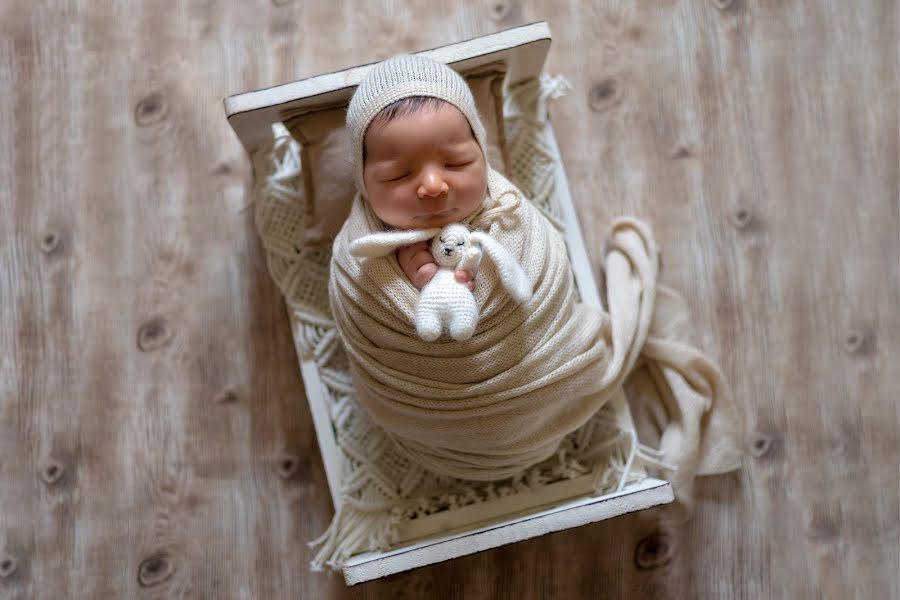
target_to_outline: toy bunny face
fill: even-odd
[[[458,264],[463,257],[470,246],[469,237],[469,231],[466,226],[459,224],[452,224],[443,228],[438,236],[432,240],[431,251],[438,265],[445,267],[452,267]]]

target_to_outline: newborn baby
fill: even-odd
[[[612,222],[606,268],[611,314],[579,301],[563,234],[509,181],[489,164],[484,127],[465,79],[449,66],[422,56],[400,55],[375,65],[356,89],[347,111],[347,127],[357,192],[349,215],[334,242],[329,280],[329,298],[335,324],[348,357],[354,398],[404,454],[435,473],[471,480],[495,480],[511,476],[555,454],[563,438],[583,425],[619,391],[648,334],[655,295],[657,253],[648,229],[632,218]],[[492,259],[479,265],[477,287],[470,272],[454,274],[472,289],[479,320],[471,336],[427,340],[417,335],[416,318],[422,287],[435,275],[436,265],[425,243],[362,257],[351,252],[355,242],[386,230],[430,230],[458,221],[504,248],[520,267],[532,294],[521,303],[505,287],[509,272]]]
[[[465,115],[453,105],[438,98],[426,96],[412,96],[394,102],[378,112],[365,132],[362,151],[365,188],[371,208],[383,223],[398,229],[419,229],[439,227],[463,220],[482,206],[487,187],[487,167],[484,154]],[[398,261],[412,284],[419,290],[431,280],[438,268],[426,242],[422,241],[399,249],[396,254]],[[474,290],[473,272],[466,270],[455,272],[456,279]]]

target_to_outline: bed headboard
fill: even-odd
[[[271,138],[271,125],[299,113],[348,103],[355,89],[375,62],[272,87],[230,96],[224,100],[226,116],[249,155],[262,143]],[[495,61],[504,61],[507,66],[507,87],[539,75],[543,69],[551,41],[549,25],[542,21],[416,53],[444,62],[463,74]]]

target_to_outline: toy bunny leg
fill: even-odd
[[[416,308],[416,328],[418,336],[426,341],[434,341],[439,337],[442,331],[442,322],[440,313],[437,306],[433,303],[421,298]]]
[[[451,317],[449,327],[450,334],[453,339],[459,341],[463,341],[471,338],[475,331],[478,320],[478,310],[473,295],[466,290],[451,311]]]

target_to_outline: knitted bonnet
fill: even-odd
[[[488,172],[485,128],[478,114],[473,95],[468,85],[462,76],[446,64],[421,55],[401,54],[385,60],[375,65],[356,89],[347,110],[346,121],[352,155],[352,161],[357,187],[362,195],[366,196],[363,174],[363,141],[368,126],[380,111],[395,101],[414,96],[431,96],[448,102],[458,108],[467,119],[484,156]]]

